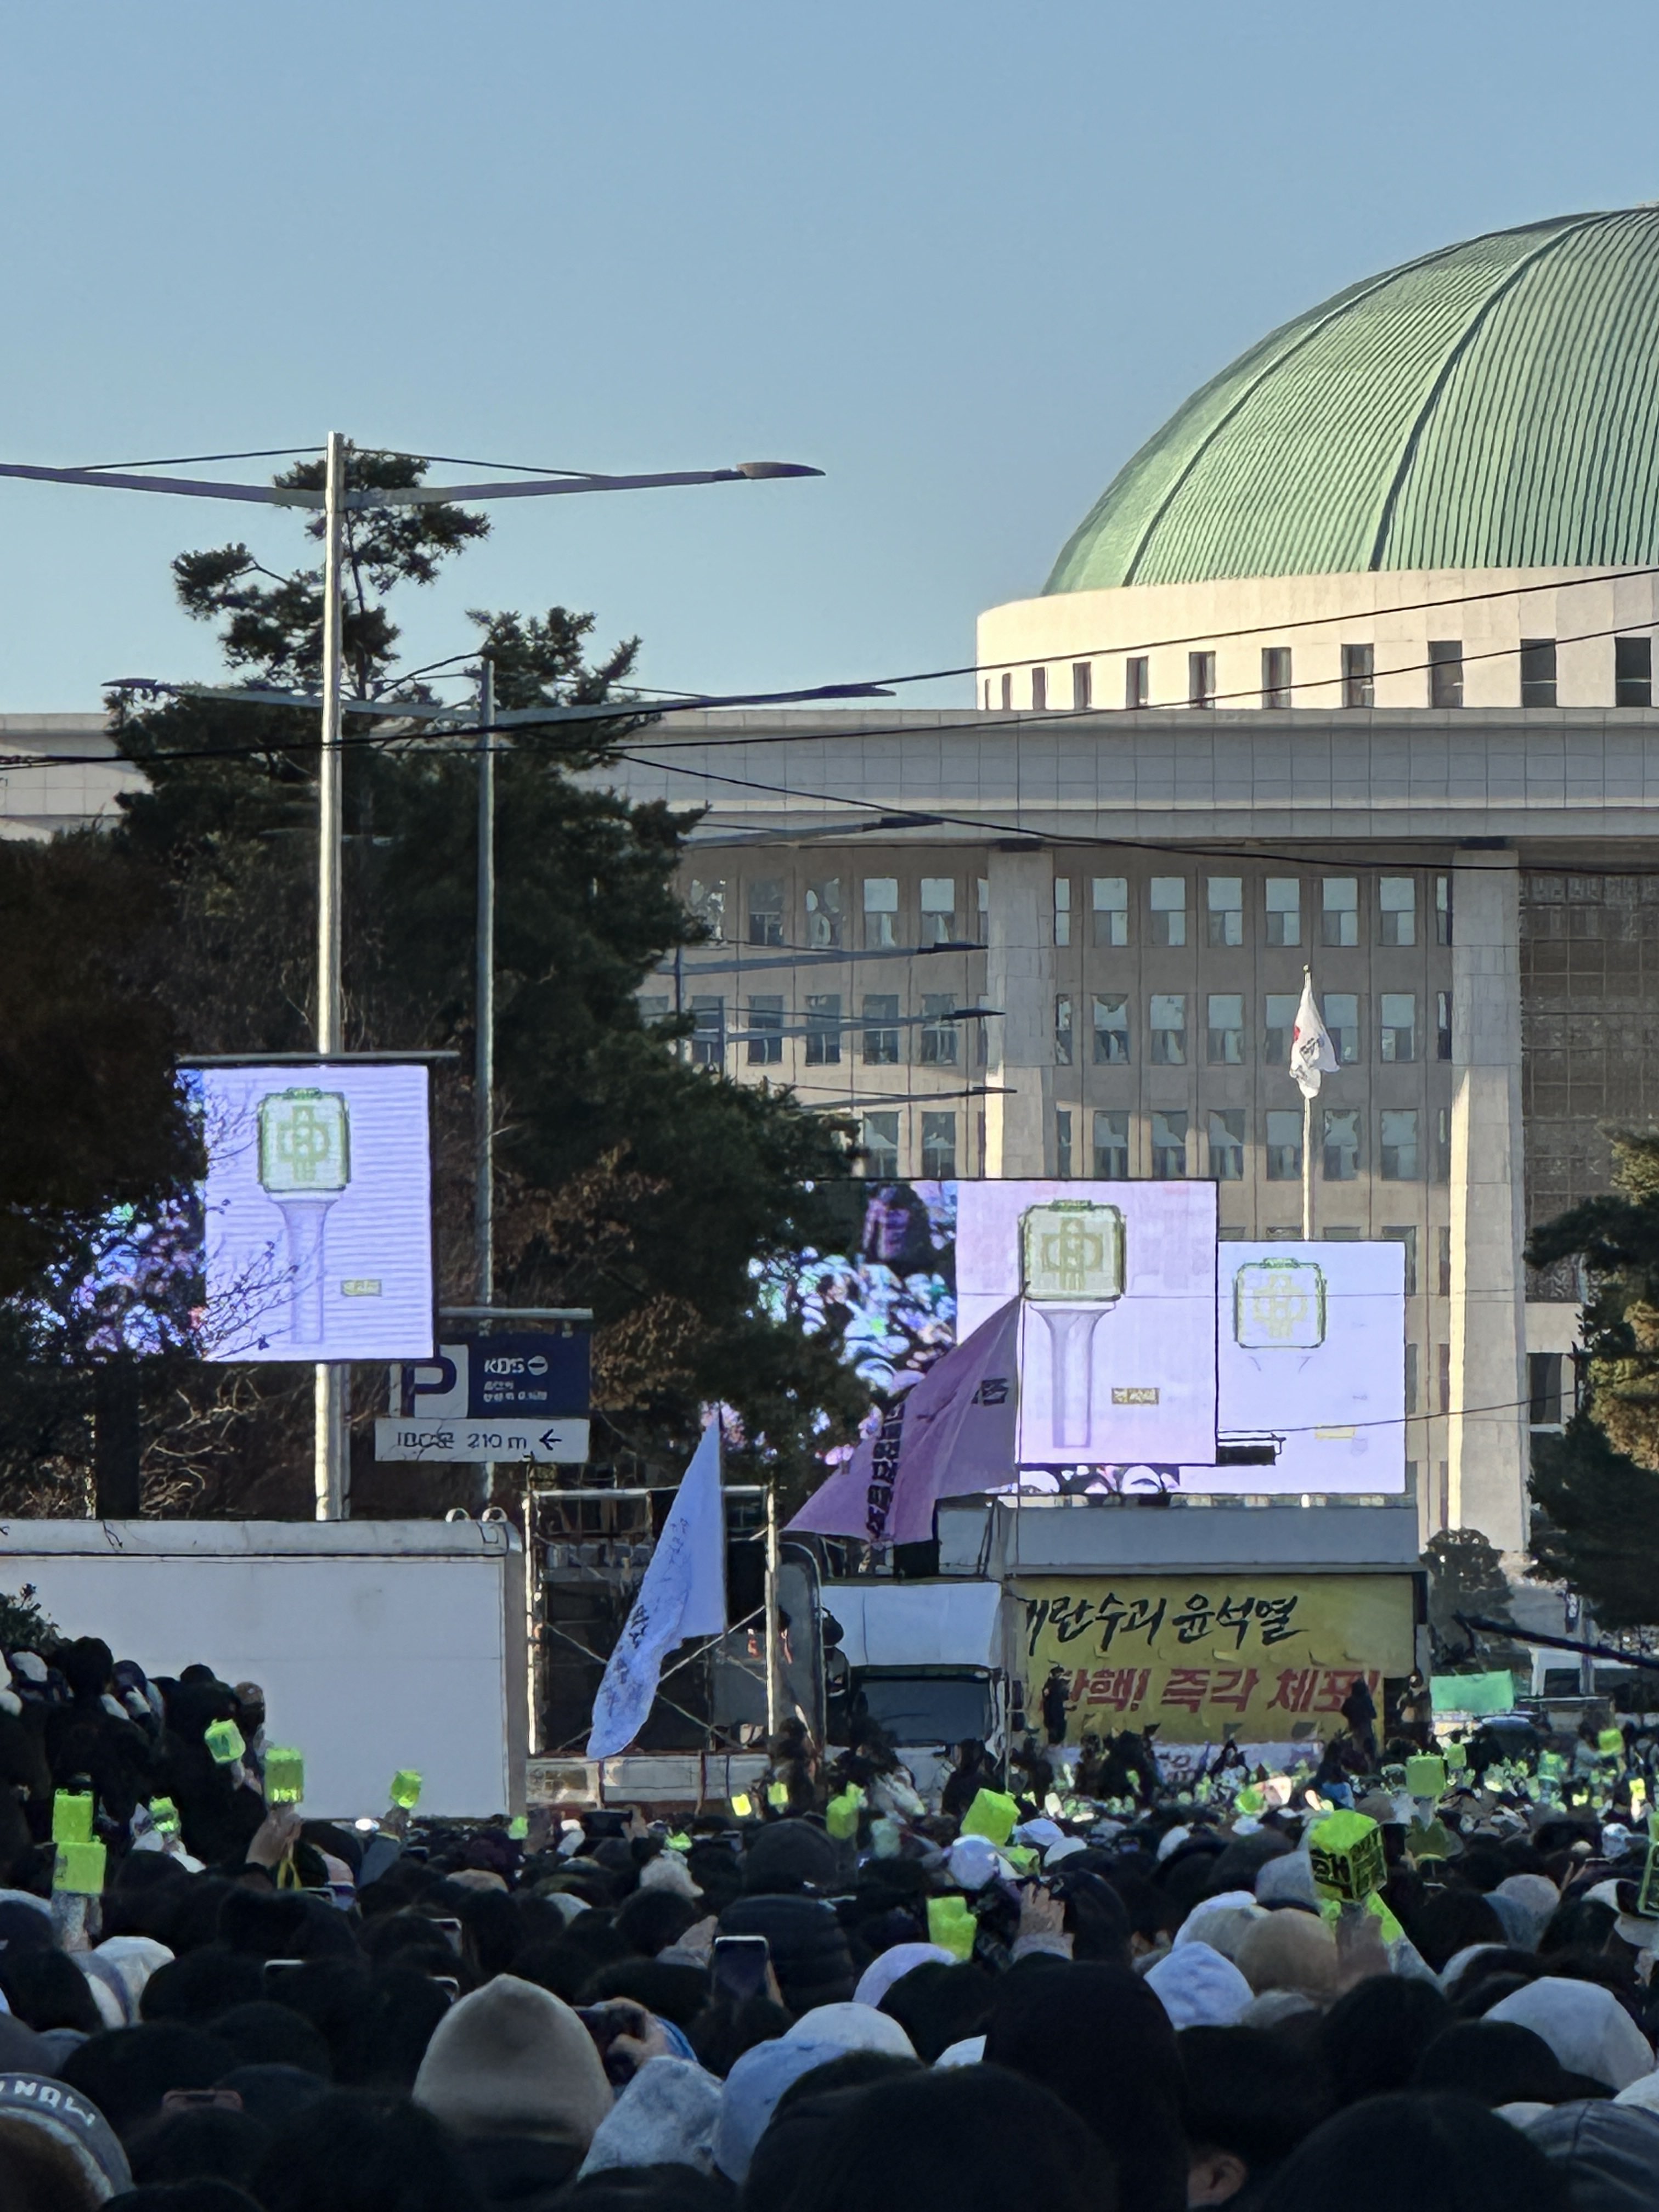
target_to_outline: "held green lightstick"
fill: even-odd
[[[344,1191],[350,1179],[349,1121],[344,1096],[310,1087],[267,1093],[258,1105],[258,1172],[261,1186],[280,1208],[284,1222],[289,1260],[291,1335],[296,1344],[319,1344],[324,1337],[325,1229],[326,1214]]]
[[[1055,1200],[1029,1208],[1021,1219],[1022,1294],[1043,1318],[1051,1346],[1050,1431],[1052,1445],[1061,1451],[1086,1448],[1091,1436],[1092,1414],[1092,1343],[1098,1320],[1122,1295],[1124,1274],[1124,1224],[1120,1208],[1092,1201]]]

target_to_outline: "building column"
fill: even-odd
[[[1522,1121],[1518,863],[1513,852],[1459,853],[1452,885],[1454,1098],[1450,1132],[1451,1322],[1448,1490],[1449,1525],[1479,1528],[1505,1554],[1520,1554],[1526,1541],[1528,1448],[1525,1381],[1523,1142]]]
[[[988,1003],[1002,1010],[1001,1018],[988,1023],[984,1174],[990,1178],[1042,1178],[1051,1174],[1054,963],[1053,948],[1054,860],[1047,849],[994,848],[988,854]]]

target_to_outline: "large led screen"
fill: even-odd
[[[1398,1493],[1405,1488],[1404,1247],[1397,1242],[1273,1243],[1224,1243],[1218,1249],[1219,1430],[1221,1442],[1273,1450],[1272,1462],[1182,1470],[1181,1487],[1261,1493]]]
[[[957,1185],[957,1282],[959,1333],[964,1337],[1011,1297],[1022,1300],[1018,1455],[1021,1467],[1212,1459],[1217,1422],[1216,1189],[1209,1182],[983,1182]]]
[[[199,1339],[209,1360],[332,1361],[429,1358],[434,1343],[427,1070],[417,1066],[311,1063],[191,1070],[209,1160],[204,1196],[207,1303]]]

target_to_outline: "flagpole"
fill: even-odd
[[[780,1670],[779,1625],[779,1535],[775,1486],[769,1482],[766,1493],[764,1613],[766,1711],[769,1741],[775,1736],[779,1727],[781,1703]]]

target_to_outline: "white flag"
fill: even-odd
[[[720,1458],[720,1422],[717,1415],[708,1425],[680,1486],[634,1604],[597,1692],[586,1757],[605,1759],[621,1752],[638,1735],[656,1694],[663,1660],[687,1636],[720,1634],[726,1626],[724,1526]]]
[[[1293,1029],[1288,1070],[1304,1096],[1310,1098],[1319,1094],[1323,1073],[1337,1071],[1339,1060],[1316,1004],[1310,970],[1304,969],[1304,985]]]

